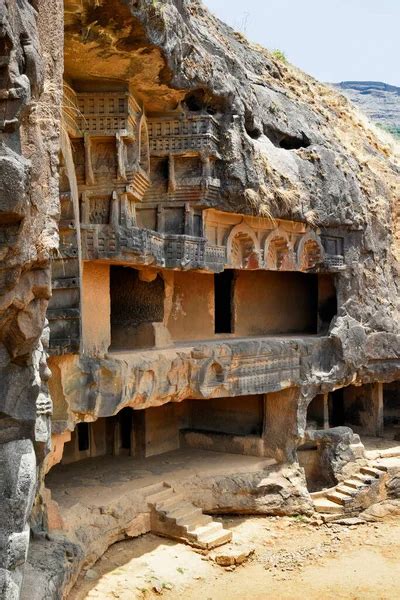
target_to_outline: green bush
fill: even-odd
[[[276,49],[272,51],[272,56],[278,60],[286,64],[288,61],[285,53],[282,51],[278,49]]]

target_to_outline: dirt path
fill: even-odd
[[[186,546],[150,535],[134,540],[119,543],[110,548],[101,560],[81,578],[68,600],[101,599],[142,600],[160,598],[164,600],[264,600],[268,598],[276,600],[331,600],[395,600],[400,599],[400,520],[376,524],[316,526],[298,519],[246,518],[224,519],[225,525],[231,528],[240,549],[254,549],[254,553],[247,562],[236,568],[224,568]]]

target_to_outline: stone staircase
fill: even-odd
[[[175,492],[171,486],[163,482],[148,487],[145,491],[145,499],[151,510],[151,531],[155,534],[185,542],[195,547],[206,549],[211,549],[231,541],[232,537],[232,532],[223,528],[222,524],[213,520],[210,516],[203,514],[202,510],[188,501],[180,494]]]
[[[310,494],[316,511],[324,516],[330,515],[331,516],[337,515],[354,516],[372,504],[377,501],[373,494],[374,488],[378,488],[382,477],[386,474],[387,468],[383,466],[375,464],[370,466],[363,466],[349,478],[337,484],[335,487]]]

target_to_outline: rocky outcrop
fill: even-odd
[[[0,320],[0,459],[2,474],[0,488],[0,594],[2,598],[17,598],[29,541],[29,520],[36,489],[36,462],[40,463],[49,447],[51,403],[47,388],[49,373],[46,363],[46,348],[48,344],[48,333],[45,329],[47,303],[51,293],[49,258],[57,247],[58,178],[57,174],[60,119],[62,58],[62,3],[45,0],[38,6],[33,2],[22,0],[18,3],[5,1],[0,4],[1,87],[0,92],[0,237],[1,241]]]

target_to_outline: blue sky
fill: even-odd
[[[213,13],[230,25],[246,34],[248,38],[272,49],[277,48],[285,52],[290,61],[322,81],[335,82],[346,80],[370,80],[381,81],[400,86],[400,0],[203,0]]]

